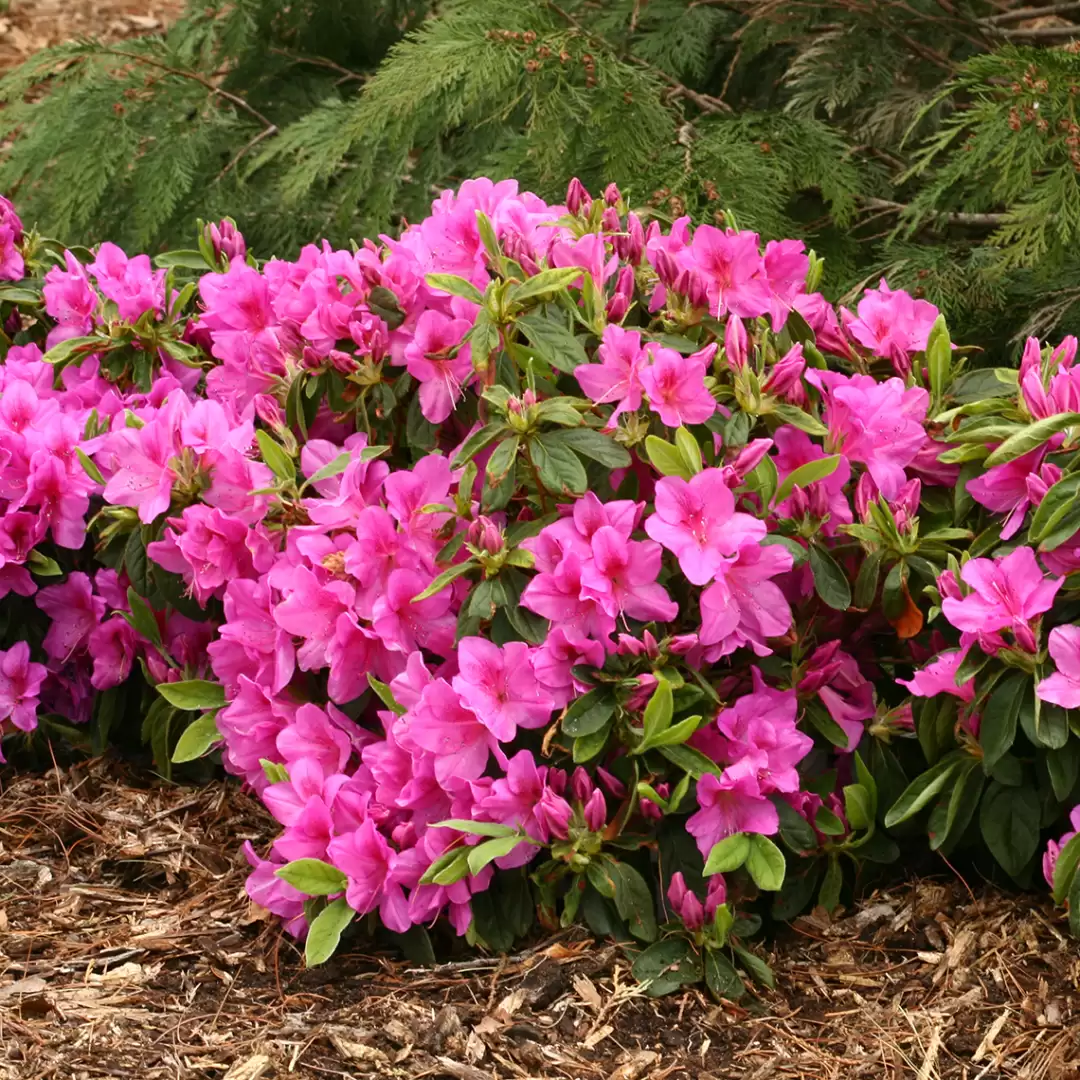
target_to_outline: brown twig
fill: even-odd
[[[943,220],[950,224],[979,227],[996,227],[1013,220],[1013,215],[1008,213],[988,213],[949,212],[932,215],[937,220]],[[874,198],[865,197],[860,200],[867,208],[888,213],[901,213],[911,208],[906,204]]]
[[[989,26],[997,26],[1003,23],[1021,21],[1028,19],[1080,11],[1080,0],[1067,0],[1067,2],[1060,2],[1042,6],[1018,8],[988,16],[981,20],[982,24]]]
[[[275,124],[270,124],[246,143],[216,176],[213,183],[217,183],[232,169],[236,166],[239,161],[259,143],[265,139],[277,134],[279,130]]]

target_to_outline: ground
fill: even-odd
[[[968,889],[954,880],[922,880],[866,898],[858,909],[831,920],[820,912],[800,920],[763,951],[776,972],[778,989],[746,998],[740,1006],[718,1005],[697,992],[653,1001],[635,987],[624,952],[574,931],[507,958],[481,956],[420,970],[390,955],[364,955],[360,939],[324,968],[306,971],[294,947],[244,894],[243,839],[262,843],[273,829],[258,803],[224,781],[198,790],[137,779],[118,765],[96,761],[46,775],[0,774],[0,1080],[95,1080],[99,1078],[242,1080],[373,1076],[391,1078],[626,1080],[830,1080],[849,1077],[1080,1080],[1079,952],[1044,897]]]

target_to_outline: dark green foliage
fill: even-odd
[[[1018,333],[1080,329],[1080,130],[1075,113],[1080,64],[1060,15],[1031,26],[1009,12],[1020,0],[822,0],[604,0],[443,0],[308,0],[285,7],[274,0],[191,0],[187,16],[166,35],[107,47],[84,42],[42,53],[1,82],[0,135],[16,137],[0,169],[0,183],[45,230],[92,241],[107,236],[131,246],[186,242],[190,218],[234,215],[256,251],[288,253],[320,233],[339,243],[420,217],[436,192],[471,175],[511,176],[550,199],[576,174],[594,191],[615,179],[634,205],[661,216],[719,220],[721,210],[769,237],[802,236],[830,261],[829,282],[852,295],[881,274],[942,306],[959,336],[1005,354]]]

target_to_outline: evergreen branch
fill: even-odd
[[[1015,221],[1015,215],[1010,213],[930,212],[927,216],[955,225],[994,228]],[[900,214],[909,213],[914,209],[911,205],[872,197],[859,197],[860,203],[870,209]]]
[[[266,128],[276,127],[272,121],[243,98],[215,84],[203,76],[193,71],[177,68],[146,56],[111,47],[101,48],[103,54],[123,58],[161,70],[174,76],[191,80],[201,85],[211,93],[217,95],[235,105],[256,119]]]
[[[1080,36],[1080,25],[1055,26],[1028,28],[1023,28],[1008,30],[992,28],[987,28],[988,32],[996,36],[1012,41],[1070,41]]]

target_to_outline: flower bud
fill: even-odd
[[[584,211],[587,215],[591,209],[592,200],[589,194],[579,179],[575,177],[569,183],[566,199],[566,205],[569,212],[575,216]]]
[[[943,599],[946,598],[961,599],[963,595],[955,576],[952,570],[945,570],[939,576],[937,580],[937,586],[939,593]]]
[[[615,209],[609,207],[602,212],[601,221],[603,231],[607,233],[619,233],[622,229],[622,224],[621,219],[618,213]]]
[[[574,769],[571,779],[571,790],[575,799],[583,804],[588,801],[595,789],[588,772],[581,765]]]
[[[868,472],[862,474],[857,482],[854,494],[855,510],[862,522],[869,522],[869,504],[878,498],[878,488]]]
[[[771,370],[762,385],[764,392],[793,400],[792,394],[796,394],[800,400],[805,397],[801,382],[806,366],[801,343],[796,343],[776,364]]]
[[[726,903],[727,897],[726,883],[723,876],[718,874],[709,878],[705,907],[706,918],[711,921],[715,918],[716,911],[721,905]]]
[[[260,420],[272,430],[280,430],[286,426],[285,416],[278,402],[268,394],[257,394],[254,399],[255,411]]]
[[[680,269],[676,260],[672,254],[664,249],[658,249],[653,256],[653,264],[659,278],[665,285],[674,288],[680,273]]]
[[[569,835],[569,826],[572,815],[572,808],[567,801],[548,787],[544,791],[534,811],[536,817],[542,828],[548,833],[556,838],[566,840]]]
[[[497,554],[504,549],[504,539],[501,531],[490,518],[482,515],[470,524],[467,535],[469,543],[475,548],[491,555]]]
[[[613,774],[603,767],[597,767],[596,774],[600,783],[608,792],[613,798],[620,799],[626,795],[626,785]]]
[[[898,528],[901,533],[908,531],[912,526],[913,520],[917,515],[921,498],[921,482],[917,477],[906,482],[895,499],[890,505]]]
[[[599,832],[605,827],[607,816],[607,808],[605,799],[601,791],[597,788],[585,804],[583,810],[585,825],[592,832]]]
[[[674,912],[683,922],[687,930],[694,931],[700,930],[704,924],[705,910],[699,899],[686,885],[681,872],[676,872],[672,877],[667,894],[668,899]]]
[[[242,258],[246,257],[247,250],[244,238],[237,228],[235,222],[230,218],[225,218],[219,224],[207,223],[204,227],[204,233],[205,241],[212,251],[216,260],[230,262],[237,257]]]
[[[637,215],[630,213],[627,218],[627,232],[625,253],[619,253],[631,265],[636,266],[640,264],[645,248],[645,234],[640,220]]]
[[[1026,488],[1029,502],[1034,506],[1040,505],[1050,487],[1061,479],[1062,471],[1059,466],[1049,462],[1043,464],[1038,474],[1029,474],[1026,478]]]
[[[724,337],[724,343],[725,357],[729,367],[734,371],[738,371],[746,367],[748,351],[748,336],[741,319],[735,315],[729,315],[725,326]]]
[[[621,193],[616,183],[612,182],[605,188],[603,196],[605,204],[609,207],[616,207],[621,200]]]

